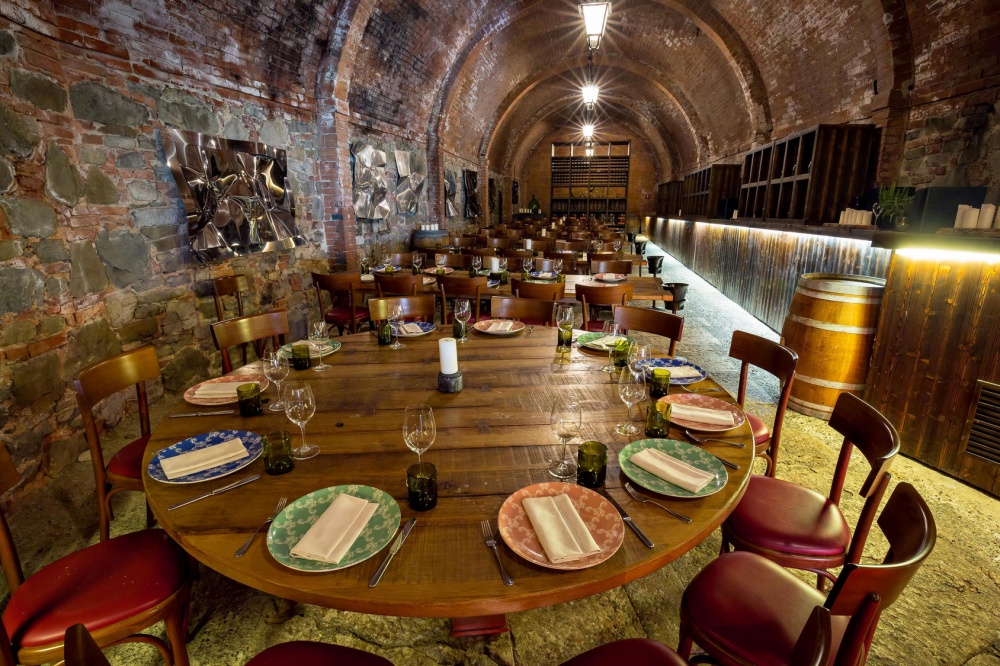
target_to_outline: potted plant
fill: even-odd
[[[873,205],[873,211],[876,216],[877,226],[881,226],[880,221],[883,217],[898,231],[906,231],[908,227],[907,216],[913,196],[909,188],[900,187],[895,183],[887,187],[879,185],[878,192],[878,203]]]

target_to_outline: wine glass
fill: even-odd
[[[498,260],[498,267],[501,272],[508,271],[508,257],[500,257]]]
[[[404,344],[400,343],[398,338],[401,327],[404,321],[404,313],[402,305],[395,305],[390,308],[389,317],[394,339],[393,344],[388,348],[398,350],[406,347]]]
[[[292,450],[293,457],[298,460],[310,459],[319,453],[319,446],[307,444],[305,440],[305,426],[315,413],[316,409],[315,397],[309,384],[303,381],[292,381],[284,389],[283,398],[285,414],[291,421],[300,427],[302,438],[302,445]]]
[[[620,325],[612,320],[605,320],[602,331],[603,336],[602,341],[608,350],[608,364],[601,368],[601,372],[614,373],[616,369],[613,363],[613,356],[615,340],[621,333]],[[608,341],[611,337],[610,345]]]
[[[412,256],[412,264],[415,269],[419,273],[421,268],[423,264],[424,258],[423,254],[419,253],[414,253]]]
[[[616,239],[613,241],[613,245],[616,253],[620,252],[622,245],[622,240],[620,239]]]
[[[418,464],[422,463],[421,456],[432,444],[436,436],[436,425],[432,408],[426,404],[406,406],[404,414],[404,420],[402,428],[404,440],[407,446],[418,455]]]
[[[369,272],[370,260],[369,256],[365,252],[361,252],[359,256],[359,264],[362,274],[366,274]]]
[[[284,406],[282,399],[281,383],[288,375],[290,371],[289,361],[277,351],[269,351],[264,353],[262,360],[265,377],[275,384],[278,400],[269,406],[270,411],[284,411]]]
[[[522,260],[522,272],[526,274],[530,274],[534,267],[534,261],[533,257],[524,257]]]
[[[311,324],[310,334],[309,338],[313,345],[319,355],[319,363],[311,368],[315,371],[322,372],[330,369],[333,367],[324,363],[324,353],[329,344],[329,338],[328,327],[325,321],[316,321]]]
[[[631,437],[639,433],[640,429],[631,422],[631,410],[632,406],[646,399],[645,372],[634,372],[630,367],[624,367],[618,380],[619,397],[627,405],[628,411],[627,421],[616,426],[615,433]]]
[[[591,240],[591,252],[597,253],[601,251],[603,247],[602,241],[598,240]]]
[[[563,259],[554,259],[552,263],[552,267],[553,271],[556,275],[562,273],[564,265]]]
[[[482,267],[482,256],[474,255],[471,260],[472,267],[478,275],[478,274]]]
[[[465,298],[459,298],[455,300],[453,315],[454,319],[462,324],[462,337],[456,342],[463,343],[468,341],[467,329],[467,325],[471,315],[471,304],[469,299]]]
[[[551,410],[550,417],[550,426],[562,445],[562,452],[559,460],[552,461],[548,468],[548,473],[557,478],[568,478],[574,476],[576,472],[576,463],[569,457],[568,443],[579,434],[582,426],[582,409],[579,403],[569,400],[556,400]]]
[[[628,360],[628,367],[635,372],[644,372],[644,362],[651,358],[651,345],[645,344],[633,343],[630,349]]]
[[[445,255],[441,254],[437,254],[435,257],[435,263],[437,268],[440,269],[446,268],[445,267],[447,260]]]

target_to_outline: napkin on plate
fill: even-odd
[[[620,281],[625,280],[626,276],[624,274],[608,273],[601,273],[594,276],[597,280],[613,281]]]
[[[422,281],[425,286],[428,285],[435,284],[436,282],[436,278],[430,277],[424,277]]]
[[[324,562],[337,565],[348,552],[378,508],[378,504],[345,493],[338,495],[326,510],[292,549],[289,553],[294,557]]]
[[[693,493],[697,493],[716,477],[715,475],[696,468],[684,462],[655,449],[647,448],[631,456],[629,460],[638,466],[656,476]]]
[[[236,380],[232,381],[205,383],[201,384],[194,392],[194,396],[198,398],[231,398],[235,399],[237,396],[237,387],[246,383],[259,383],[257,382]]]
[[[490,332],[505,332],[510,331],[513,325],[512,321],[503,320],[499,320],[491,323],[487,330]]]
[[[539,272],[537,275],[538,278],[546,278],[544,279],[552,278],[556,276],[556,274],[552,272]]]
[[[672,404],[671,417],[689,421],[693,421],[709,425],[713,425],[735,427],[735,420],[731,411],[723,410],[711,409],[681,404]]]
[[[181,454],[177,456],[161,458],[160,464],[167,479],[171,480],[208,469],[247,457],[249,453],[240,439],[236,438],[211,446]]]
[[[605,349],[613,347],[621,340],[626,338],[623,336],[607,336],[591,341],[588,345]]]
[[[689,366],[677,366],[666,368],[670,371],[672,379],[701,378],[702,374],[696,368]],[[651,372],[653,368],[649,368]]]
[[[361,282],[373,282],[375,279],[373,274],[362,274],[360,277]]]
[[[572,503],[568,495],[562,494],[548,497],[526,498],[522,500],[522,505],[550,562],[557,563],[571,562],[601,552],[600,547],[593,538]]]
[[[423,329],[419,325],[415,323],[402,323],[401,328],[402,332],[406,334],[419,334],[423,333]]]

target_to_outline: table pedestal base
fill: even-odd
[[[475,636],[494,635],[509,632],[505,614],[474,617],[452,618],[451,636]]]

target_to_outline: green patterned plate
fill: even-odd
[[[399,526],[401,513],[396,501],[388,494],[376,488],[360,485],[341,485],[314,491],[298,499],[286,507],[272,523],[267,535],[267,545],[271,554],[279,563],[296,570],[311,572],[322,572],[340,570],[362,562],[376,554],[390,542]],[[343,493],[375,502],[380,506],[344,558],[337,565],[294,557],[289,554],[291,550],[338,495]]]
[[[713,455],[693,445],[676,440],[658,439],[645,439],[635,441],[623,448],[619,455],[619,464],[622,471],[631,479],[644,488],[663,495],[682,498],[704,497],[716,493],[726,485],[728,478],[727,470]],[[716,479],[710,481],[699,493],[694,493],[668,482],[630,462],[630,456],[648,448],[653,448],[704,471],[714,474]]]
[[[588,332],[578,336],[577,340],[580,346],[589,349],[597,351],[607,352],[608,348],[597,342],[607,337],[602,332]],[[635,342],[634,341],[633,337],[623,336],[616,336],[619,338],[624,337],[631,343]]]

